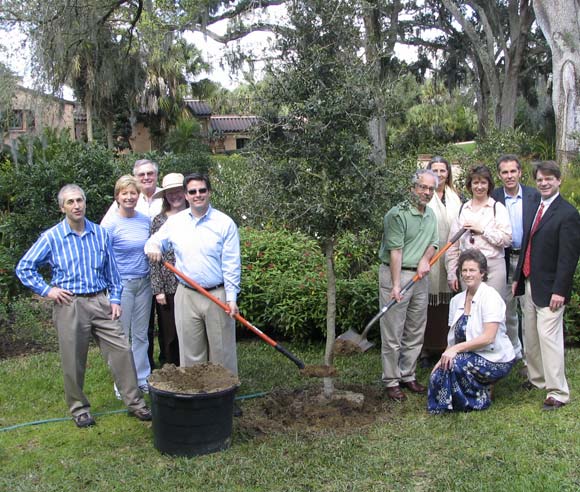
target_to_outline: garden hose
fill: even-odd
[[[14,425],[6,427],[0,428],[0,432],[5,432],[14,430],[25,427],[57,422],[70,421],[72,417],[63,417],[61,418],[55,418],[33,421]],[[235,400],[247,400],[255,398],[259,398],[267,395],[270,392],[259,392],[254,394],[243,395],[235,397]],[[94,413],[93,415],[98,416],[110,415],[115,414],[121,413],[125,413],[128,411],[125,409],[118,410],[113,410],[105,412]]]

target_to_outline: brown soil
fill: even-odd
[[[177,367],[172,364],[165,364],[162,369],[154,370],[148,379],[149,385],[157,389],[174,393],[188,394],[213,393],[225,390],[239,385],[240,381],[231,371],[219,365],[210,363],[202,363],[187,367]]]
[[[299,370],[302,376],[311,377],[321,378],[328,377],[333,377],[338,375],[338,371],[335,367],[326,365],[308,365],[303,368]]]
[[[343,340],[337,339],[334,344],[333,349],[334,353],[338,355],[349,355],[358,354],[363,352],[362,348],[357,344],[351,341],[347,340]]]
[[[239,432],[251,439],[263,435],[293,432],[308,434],[317,434],[328,432],[345,435],[356,432],[376,422],[385,421],[389,418],[390,410],[382,389],[378,387],[356,385],[340,386],[336,388],[365,395],[363,406],[351,399],[340,399],[330,400],[325,398],[320,387],[312,387],[295,390],[277,390],[260,399],[252,400],[242,404],[244,416],[235,420]]]

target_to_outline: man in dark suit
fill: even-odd
[[[519,319],[517,309],[518,299],[513,296],[511,286],[513,282],[513,276],[519,260],[523,237],[524,224],[531,223],[540,201],[540,195],[537,189],[520,184],[522,173],[521,163],[516,155],[508,154],[500,156],[496,164],[497,170],[503,186],[493,190],[491,197],[505,206],[508,211],[512,228],[512,246],[505,249],[506,270],[507,274],[506,305],[506,330],[514,349],[517,359],[523,359],[523,352],[519,336]]]
[[[522,249],[514,278],[513,295],[524,295],[523,312],[525,329],[524,338],[528,371],[528,387],[545,389],[547,393],[543,410],[556,410],[570,400],[569,390],[565,375],[563,320],[565,304],[570,299],[574,274],[580,253],[580,216],[577,209],[560,196],[561,172],[555,161],[542,161],[535,166],[533,174],[541,196],[541,203],[532,221],[524,224],[524,234]]]

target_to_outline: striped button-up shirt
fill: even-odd
[[[75,294],[88,294],[108,290],[110,301],[119,305],[122,287],[121,280],[109,242],[108,234],[105,229],[85,219],[85,229],[82,235],[75,234],[66,219],[44,232],[40,237],[21,259],[16,268],[16,274],[23,284],[41,296],[46,296],[50,290],[54,286],[67,290]],[[52,272],[52,278],[49,285],[37,270],[44,265],[50,265]]]

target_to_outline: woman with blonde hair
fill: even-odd
[[[115,256],[123,287],[121,298],[121,312],[120,321],[126,336],[130,339],[139,387],[142,392],[149,392],[146,379],[151,371],[147,352],[148,348],[148,330],[152,299],[148,259],[144,252],[144,245],[150,235],[150,221],[149,217],[135,210],[139,197],[139,185],[136,179],[130,175],[124,175],[116,181],[114,192],[115,200],[118,204],[118,210],[104,218],[101,224],[109,233],[109,237]]]

